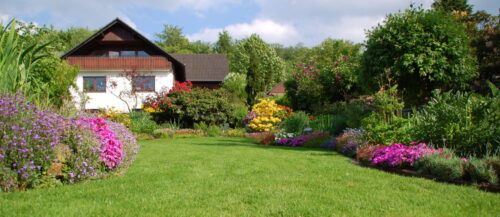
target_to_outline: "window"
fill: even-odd
[[[136,51],[121,51],[120,54],[120,56],[127,57],[132,57],[136,56]]]
[[[109,53],[109,57],[119,57],[120,53],[119,51],[109,51],[108,55]]]
[[[142,57],[146,57],[150,55],[146,52],[144,51],[137,51],[137,56]]]
[[[133,87],[134,91],[155,91],[155,76],[137,76],[133,78]]]
[[[97,76],[93,77],[83,77],[83,81],[84,91],[87,92],[106,92],[106,77],[102,76]]]

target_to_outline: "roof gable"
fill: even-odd
[[[88,49],[93,46],[99,41],[108,42],[133,41],[143,43],[151,49],[154,53],[154,55],[159,55],[167,57],[170,61],[174,61],[176,63],[181,63],[178,61],[169,54],[134,29],[118,18],[109,23],[87,39],[71,50],[64,54],[61,58],[66,58],[70,56],[75,55],[81,50]]]

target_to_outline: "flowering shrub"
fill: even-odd
[[[291,138],[295,137],[295,134],[293,133],[288,133],[284,131],[282,131],[276,134],[275,135],[275,139],[276,141],[287,138]]]
[[[262,139],[259,143],[263,145],[274,145],[275,143],[275,135],[271,133],[272,134],[270,134]]]
[[[117,164],[113,163],[123,159],[122,155],[118,157],[114,154],[121,145],[112,132],[106,127],[106,123],[98,122],[95,129],[89,128],[90,124],[82,119],[68,119],[48,110],[41,110],[25,101],[23,97],[11,95],[0,95],[0,188],[4,191],[23,190],[29,188],[54,185],[65,183],[72,183],[95,176],[100,176],[111,170],[106,169],[106,165],[116,168]],[[127,139],[126,146],[136,146],[134,138],[123,134],[126,131],[131,134],[125,127],[120,125],[122,128],[120,134],[124,140]],[[107,143],[109,147],[102,147],[104,137]],[[98,128],[99,134],[94,134]],[[128,157],[133,159],[133,153]]]
[[[121,141],[123,150],[122,155],[122,161],[118,169],[123,171],[128,168],[133,161],[134,161],[137,154],[139,150],[139,145],[137,144],[137,140],[135,135],[128,128],[121,124],[112,121],[106,120],[106,124],[108,127],[115,135],[118,140]]]
[[[241,119],[235,108],[230,102],[230,95],[225,89],[213,89],[215,90],[196,88],[190,89],[192,85],[188,82],[184,83],[179,83],[177,82],[175,87],[167,92],[160,93],[146,99],[144,105],[145,110],[151,110],[149,108],[157,112],[155,119],[161,122],[165,121],[170,122],[174,120],[184,127],[192,127],[194,123],[204,122],[210,125],[220,125],[227,124],[234,125],[237,119]]]
[[[105,163],[108,168],[114,168],[118,166],[121,162],[123,158],[123,147],[121,141],[117,139],[117,138],[113,131],[110,130],[104,118],[81,118],[77,120],[87,124],[88,124],[95,134],[99,137],[101,146],[101,150],[100,157],[101,161]]]
[[[369,165],[373,158],[373,156],[372,155],[375,150],[381,149],[387,147],[387,146],[379,144],[380,145],[370,145],[365,147],[359,148],[356,152],[356,160],[361,163],[365,165]]]
[[[320,145],[326,141],[331,138],[331,137],[327,131],[314,131],[314,132],[304,135],[305,141],[303,145],[305,147],[320,147]]]
[[[426,143],[419,143],[411,142],[412,146],[408,146],[398,143],[393,144],[387,147],[374,150],[372,154],[372,160],[371,164],[374,165],[386,166],[395,167],[399,167],[407,165],[413,166],[414,162],[427,154],[435,153],[441,151],[440,149],[436,149],[428,148]]]
[[[306,142],[306,137],[304,136],[298,136],[300,137],[288,138],[284,138],[277,141],[276,144],[282,146],[290,146],[294,147],[301,146]]]
[[[335,138],[335,146],[337,151],[345,155],[350,157],[354,157],[358,148],[364,146],[365,146],[369,143],[364,139],[365,130],[363,129],[351,128],[347,128],[341,135]]]
[[[271,135],[275,136],[274,135],[272,132],[255,132],[253,133],[245,133],[244,136],[245,138],[249,138],[253,140],[257,143],[262,143],[260,142]]]
[[[171,107],[173,106],[172,101],[174,100],[169,98],[169,95],[170,96],[177,93],[187,92],[191,92],[192,84],[190,81],[186,82],[182,82],[175,81],[173,88],[169,90],[156,95],[156,96],[148,98],[143,104],[143,110],[146,112],[162,112],[166,104],[167,107]]]
[[[294,114],[293,110],[289,107],[281,105],[279,105],[277,106],[281,109],[278,113],[277,116],[282,119],[286,119],[286,118],[294,116]]]
[[[123,113],[123,111],[117,110],[113,107],[110,108],[103,111],[105,112],[98,114],[98,117],[105,118],[112,121],[117,122],[127,127],[130,127],[131,121],[129,114]]]
[[[258,115],[251,119],[248,125],[251,129],[260,132],[265,131],[269,131],[283,120],[279,117],[287,114],[286,113],[285,110],[277,105],[274,100],[260,99],[259,102],[252,107],[252,112]]]

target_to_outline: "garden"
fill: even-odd
[[[274,47],[255,35],[239,41],[221,37],[213,50],[227,55],[231,71],[219,89],[195,88],[191,82],[176,82],[172,89],[159,92],[145,100],[141,111],[123,112],[110,107],[94,112],[78,109],[68,93],[79,70],[57,57],[58,53],[68,48],[68,32],[57,31],[13,21],[0,29],[0,214],[8,216],[100,215],[113,216],[161,215],[190,216],[215,215],[220,216],[496,216],[500,211],[500,98],[498,86],[500,24],[498,17],[480,12],[472,13],[470,8],[454,8],[436,1],[428,11],[411,5],[407,10],[388,15],[384,21],[367,32],[367,41],[363,45],[341,40],[328,39],[313,48]],[[285,85],[285,95],[271,96],[266,94],[279,82]]]

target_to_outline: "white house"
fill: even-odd
[[[156,92],[172,88],[175,82],[192,81],[194,86],[201,87],[215,88],[219,86],[228,71],[227,58],[222,54],[172,54],[167,53],[129,26],[117,18],[80,44],[62,56],[70,65],[78,65],[80,70],[76,80],[77,90],[71,90],[77,105],[82,105],[86,109],[99,109],[112,107],[124,111],[141,108],[143,100]]]

